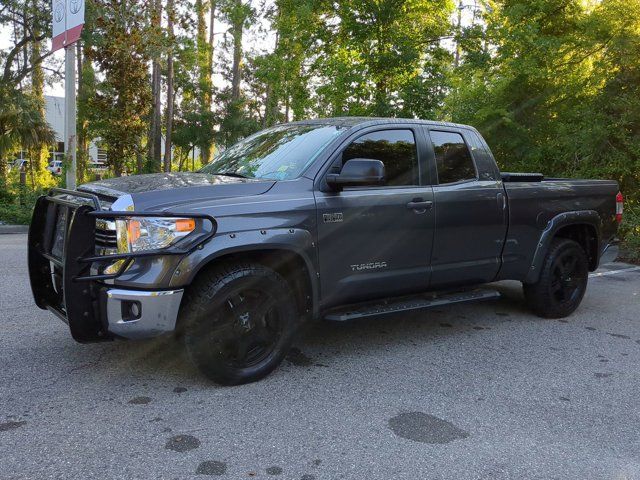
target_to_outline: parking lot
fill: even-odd
[[[577,313],[563,321],[542,320],[530,314],[523,305],[519,283],[497,283],[502,300],[345,324],[314,323],[301,335],[289,357],[275,373],[261,382],[233,388],[215,386],[196,372],[173,339],[81,345],[74,342],[63,322],[33,305],[26,271],[26,235],[0,235],[0,479],[177,478],[387,479],[640,479],[640,269],[624,264],[607,265],[591,278],[587,296]]]

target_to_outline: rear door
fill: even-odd
[[[431,158],[432,174],[437,180],[434,186],[435,212],[435,235],[431,260],[432,270],[431,286],[436,287],[489,282],[495,278],[501,265],[501,255],[507,227],[506,200],[502,183],[494,165],[488,163],[482,146],[471,130],[450,127],[433,127],[427,129]]]
[[[374,127],[354,135],[332,158],[329,170],[322,174],[316,196],[318,219],[318,246],[320,261],[320,281],[323,307],[373,298],[426,290],[429,284],[430,272],[429,260],[432,245],[434,221],[432,186],[425,180],[424,163],[424,135],[419,126],[395,124],[391,127]],[[385,165],[387,181],[385,186],[353,187],[337,192],[326,188],[323,178],[328,173],[338,173],[346,161],[353,158],[365,158],[381,160]]]

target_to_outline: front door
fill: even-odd
[[[354,139],[333,159],[329,173],[338,173],[347,160],[354,158],[378,159],[385,164],[386,180],[385,186],[373,187],[346,188],[341,191],[316,191],[316,198],[318,217],[318,247],[320,259],[320,279],[322,303],[324,308],[339,304],[426,290],[431,276],[429,263],[434,229],[433,189],[423,179],[416,138],[422,139],[421,134],[410,127],[395,127],[390,129],[368,131]]]

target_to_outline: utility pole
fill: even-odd
[[[67,166],[66,173],[66,188],[71,189],[76,188],[76,124],[76,64],[75,45],[72,44],[65,47],[65,145]]]

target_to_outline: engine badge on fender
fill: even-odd
[[[323,219],[324,223],[339,223],[343,222],[343,213],[341,212],[337,212],[335,213],[327,213],[323,214]]]

